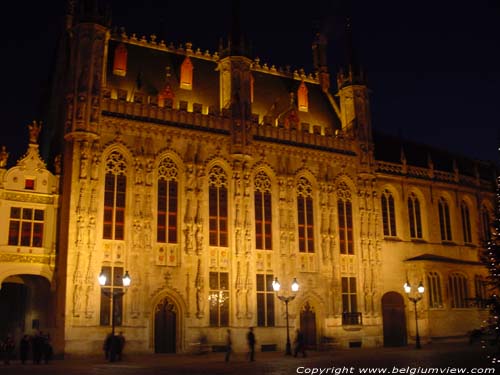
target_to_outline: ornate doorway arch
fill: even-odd
[[[396,292],[389,292],[383,295],[382,300],[383,326],[384,346],[389,347],[403,346],[407,345],[407,339],[406,320],[404,303],[404,299],[402,295]]]
[[[154,343],[155,353],[176,353],[178,334],[178,319],[180,318],[177,306],[169,297],[165,297],[156,305],[154,317],[155,321],[154,322],[155,326],[154,331]]]
[[[306,349],[316,349],[317,344],[317,340],[316,336],[317,334],[316,321],[316,313],[313,307],[307,301],[301,310],[300,315],[300,329],[304,336],[304,341]]]

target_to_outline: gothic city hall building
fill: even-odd
[[[259,350],[285,350],[288,325],[292,341],[298,328],[302,330],[308,348],[399,346],[416,343],[416,321],[423,344],[437,340],[464,338],[470,330],[480,327],[489,312],[485,307],[487,270],[478,258],[492,222],[495,166],[372,130],[368,87],[361,70],[354,62],[338,72],[330,71],[326,57],[327,44],[320,34],[312,41],[314,72],[279,68],[251,56],[236,29],[216,53],[196,48],[190,43],[176,44],[111,28],[107,13],[94,1],[69,2],[57,65],[49,119],[30,124],[27,151],[22,158],[9,164],[7,148],[0,153],[0,336],[49,332],[56,352],[75,355],[101,352],[104,338],[114,329],[126,335],[128,352],[186,353],[203,336],[213,347],[224,344],[227,329],[231,329],[234,351],[246,350],[246,331],[253,326]],[[51,147],[46,161],[39,155],[43,141]],[[123,286],[123,275],[130,276],[130,286]],[[277,280],[282,287],[276,292],[272,286]],[[300,285],[298,291],[291,290],[294,280]],[[98,276],[107,276],[101,287]]]

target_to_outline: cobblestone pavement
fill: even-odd
[[[224,353],[212,353],[201,355],[190,355],[186,354],[176,355],[127,355],[122,362],[109,363],[100,358],[70,359],[53,361],[47,365],[20,364],[17,360],[8,365],[0,364],[0,375],[20,374],[63,375],[69,374],[84,375],[104,375],[109,374],[128,375],[134,374],[149,375],[176,374],[181,375],[234,374],[243,375],[247,374],[288,375],[296,374],[321,375],[312,372],[316,367],[318,370],[330,368],[330,374],[338,375],[345,374],[361,374],[364,368],[384,368],[387,374],[396,374],[416,375],[425,374],[425,370],[431,368],[439,368],[439,374],[454,375],[453,369],[466,368],[469,375],[472,368],[479,368],[478,374],[493,374],[485,369],[493,367],[486,358],[486,354],[480,345],[454,344],[428,344],[418,351],[412,347],[398,348],[353,349],[337,350],[325,352],[309,352],[306,358],[297,358],[286,356],[279,352],[267,353],[256,353],[256,361],[248,362],[244,353],[235,353],[228,364],[224,362]],[[329,374],[323,371],[323,375]]]

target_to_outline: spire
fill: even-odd
[[[337,77],[338,88],[340,88],[346,85],[356,84],[360,84],[365,85],[365,80],[364,73],[360,67],[357,54],[354,45],[352,29],[352,24],[351,20],[348,16],[346,20],[345,35],[345,47],[346,63],[345,69],[341,69]]]
[[[313,61],[314,67],[319,79],[321,88],[324,92],[328,91],[330,84],[330,76],[328,72],[327,61],[327,38],[325,34],[318,31],[315,36],[312,46],[313,56]]]
[[[111,22],[111,12],[110,7],[109,0],[80,0],[78,5],[77,12],[77,18],[79,22],[84,23],[95,23],[99,24],[103,26],[109,27]]]
[[[240,0],[233,0],[232,3],[231,29],[229,35],[227,47],[223,48],[222,42],[220,45],[220,51],[221,57],[232,56],[249,56],[250,52],[245,39],[244,35],[241,30],[241,4]]]

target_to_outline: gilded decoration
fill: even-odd
[[[44,264],[51,265],[51,259],[50,255],[18,254],[0,254],[0,263],[3,262],[27,263],[32,264]]]

